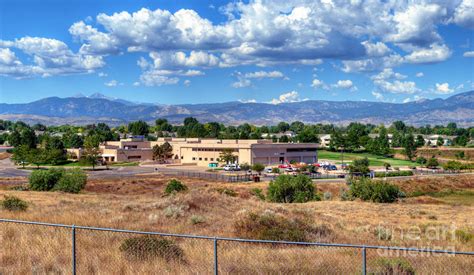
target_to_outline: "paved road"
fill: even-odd
[[[1,160],[0,161],[0,178],[19,177],[24,177],[28,176],[31,172],[30,170],[17,169],[16,167],[9,158]]]

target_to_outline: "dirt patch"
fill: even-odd
[[[474,189],[474,175],[460,175],[458,176],[435,177],[425,178],[414,178],[403,180],[393,181],[393,183],[399,186],[406,194],[410,194],[416,192],[421,192],[425,193],[432,192],[439,192],[445,190],[457,190]]]
[[[117,179],[89,179],[84,192],[89,192],[102,194],[123,195],[162,195],[165,187],[171,178],[160,176],[155,176],[151,177],[141,177]],[[206,186],[208,183],[202,180],[185,178],[176,178],[187,185],[202,186]]]
[[[10,158],[11,154],[6,152],[2,152],[1,154],[0,152],[0,160],[4,160],[5,159]]]

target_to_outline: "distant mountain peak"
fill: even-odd
[[[0,119],[18,119],[30,123],[39,123],[49,124],[70,123],[74,124],[95,123],[99,121],[108,121],[113,125],[139,120],[151,122],[159,118],[165,118],[174,123],[181,123],[185,117],[192,116],[203,122],[209,122],[213,121],[231,125],[240,124],[246,122],[258,125],[274,125],[282,121],[293,122],[347,124],[351,122],[357,122],[377,124],[383,123],[388,124],[399,119],[411,125],[442,124],[454,122],[463,127],[474,125],[474,90],[452,96],[445,99],[421,99],[416,102],[402,103],[395,103],[360,101],[327,101],[315,100],[281,104],[229,102],[221,103],[169,105],[136,103],[121,99],[111,97],[98,93],[87,96],[79,95],[67,98],[50,97],[26,104],[0,104]]]

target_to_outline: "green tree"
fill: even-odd
[[[96,137],[92,136],[87,136],[84,141],[84,147],[81,158],[81,161],[92,166],[94,171],[96,165],[97,165],[98,161],[101,157],[101,152],[99,148],[99,143]]]
[[[144,121],[140,120],[138,121],[132,122],[128,124],[128,129],[131,134],[138,136],[144,136],[148,135],[149,131],[149,125]]]
[[[24,145],[20,145],[16,147],[15,147],[13,151],[13,154],[11,158],[14,162],[16,165],[21,164],[25,169],[26,162],[27,164],[30,159],[31,150],[28,146]]]
[[[437,140],[436,145],[439,146],[443,146],[444,144],[444,139],[442,137],[438,137]]]
[[[311,126],[303,126],[303,128],[299,133],[297,136],[297,140],[300,142],[305,143],[319,143],[320,141],[320,139],[318,135],[319,134],[316,128]]]
[[[442,165],[443,169],[450,171],[458,171],[462,169],[462,163],[458,161],[448,161]]]
[[[439,162],[438,161],[435,157],[431,157],[431,158],[427,160],[426,167],[433,169],[437,168],[439,166]]]
[[[16,147],[22,144],[21,141],[21,135],[18,131],[14,130],[8,137],[7,140],[10,145],[14,147]]]
[[[158,131],[172,131],[172,125],[168,123],[168,120],[164,119],[157,119],[155,122],[155,130]]]
[[[281,122],[279,123],[278,123],[277,127],[279,132],[284,132],[289,130],[290,129],[290,125],[286,122]]]
[[[290,203],[302,203],[313,200],[318,200],[319,198],[315,193],[315,187],[312,182],[312,181],[308,176],[302,175],[293,176],[287,175],[280,175],[274,180],[270,182],[268,189],[268,199],[273,202]]]
[[[28,146],[30,148],[36,148],[37,140],[36,134],[35,133],[33,129],[29,128],[24,128],[21,132],[21,144]]]
[[[227,163],[231,163],[235,162],[237,157],[234,155],[234,151],[235,150],[228,148],[221,150],[219,157],[221,162]]]
[[[259,163],[256,163],[252,165],[252,170],[256,171],[259,175],[265,168],[265,166],[263,164]]]
[[[415,141],[417,147],[423,147],[425,145],[425,141],[422,135],[417,135],[416,139],[416,143]]]
[[[370,172],[369,167],[369,161],[367,157],[360,159],[356,159],[352,161],[352,162],[349,166],[349,171],[350,175],[352,175],[359,174],[364,175]]]
[[[170,143],[166,142],[160,145],[155,145],[153,148],[153,159],[155,160],[164,161],[172,157],[173,155],[172,150],[173,152],[173,149]]]
[[[417,147],[415,142],[414,137],[412,134],[407,134],[409,135],[406,135],[403,141],[404,153],[408,159],[409,160],[411,161],[416,155],[416,151]]]

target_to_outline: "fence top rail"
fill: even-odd
[[[216,237],[196,235],[180,234],[131,230],[108,228],[86,226],[70,225],[52,223],[29,221],[9,219],[0,219],[0,222],[7,223],[11,223],[35,225],[66,228],[71,228],[96,231],[103,231],[125,233],[151,235],[156,235],[168,237],[174,237],[198,239],[218,240],[227,241],[253,243],[264,243],[271,244],[292,245],[311,246],[334,247],[356,248],[365,249],[375,249],[390,250],[409,251],[427,253],[441,253],[446,254],[469,255],[474,256],[474,252],[467,252],[448,250],[438,250],[419,248],[398,247],[382,246],[369,245],[351,244],[326,243],[314,242],[302,242],[280,241],[264,240],[242,239],[238,238]]]

